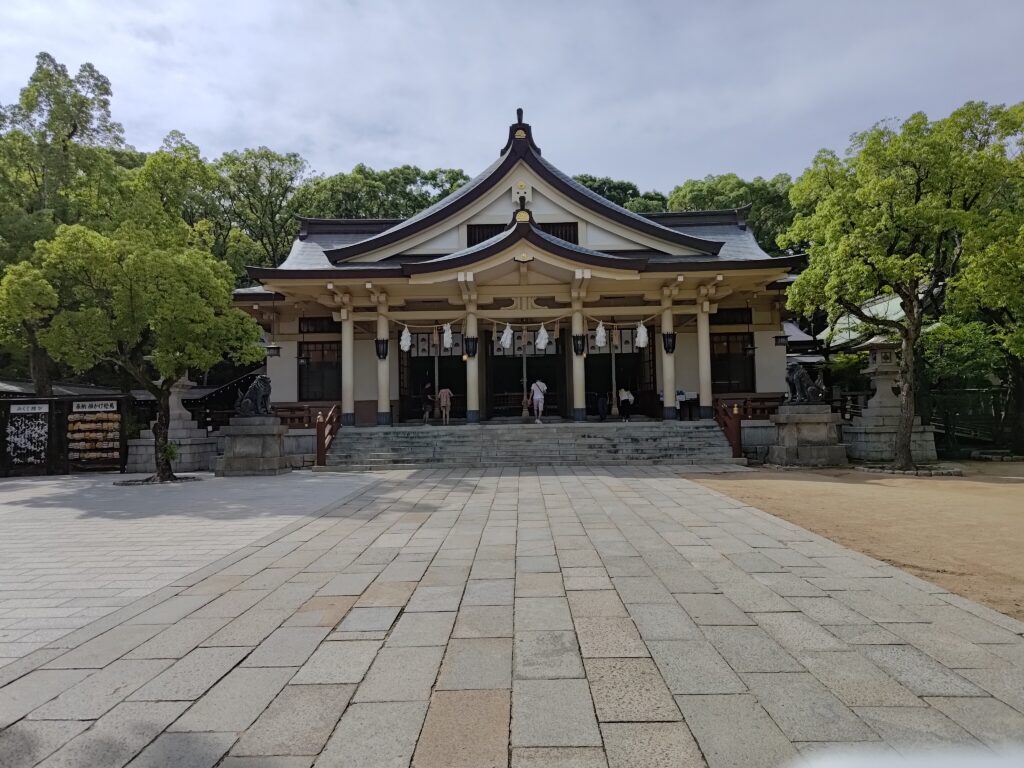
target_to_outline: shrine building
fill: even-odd
[[[424,384],[453,390],[452,418],[471,422],[521,416],[527,387],[539,377],[547,385],[546,414],[578,422],[596,415],[599,396],[626,387],[635,395],[634,413],[656,418],[710,418],[715,397],[780,394],[785,390],[786,349],[780,314],[785,300],[780,281],[798,264],[795,257],[771,257],[760,248],[745,221],[746,209],[640,214],[621,208],[573,180],[544,158],[521,109],[495,162],[472,180],[428,209],[404,220],[303,218],[289,255],[278,268],[249,267],[248,272],[260,285],[235,291],[236,304],[258,319],[268,335],[267,368],[275,406],[340,405],[342,425],[383,425],[421,420]]]

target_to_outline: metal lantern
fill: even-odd
[[[666,353],[671,355],[674,351],[676,346],[676,332],[662,333],[663,346]]]
[[[281,346],[273,341],[269,341],[262,345],[265,351],[266,357],[279,357],[281,352]]]
[[[574,353],[579,356],[585,354],[587,338],[585,334],[572,334],[572,344]]]
[[[464,352],[467,357],[476,357],[478,350],[478,337],[470,337],[468,336],[464,338]]]
[[[375,342],[376,354],[379,360],[386,360],[388,356],[389,343],[389,339],[385,338],[386,339],[376,339]]]
[[[775,346],[782,347],[786,347],[788,343],[788,335],[783,334],[773,336],[774,340]]]

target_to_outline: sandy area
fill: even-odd
[[[925,478],[870,474],[851,470],[784,471],[761,469],[755,472],[688,477],[707,486],[800,525],[847,546],[887,562],[1014,617],[1024,620],[1024,463],[994,462],[970,462],[960,464],[966,476]]]

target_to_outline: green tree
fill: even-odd
[[[620,206],[625,206],[629,200],[640,197],[639,188],[633,182],[622,180],[616,180],[609,177],[599,177],[589,174],[580,174],[573,177],[574,180],[610,201]]]
[[[98,213],[97,204],[102,202],[119,166],[130,159],[130,155],[106,151],[124,146],[122,127],[112,119],[110,109],[111,88],[109,80],[91,64],[83,64],[74,76],[48,53],[42,52],[36,58],[36,67],[16,102],[0,107],[0,216],[4,234],[0,259],[7,263],[30,256],[33,241],[50,235],[57,224],[78,221]]]
[[[20,345],[27,348],[30,374],[34,384],[35,393],[40,396],[52,395],[50,371],[50,361],[40,341],[40,334],[47,329],[58,306],[57,292],[35,265],[26,260],[9,266],[0,280],[0,339],[15,348]]]
[[[276,267],[281,263],[289,251],[297,228],[295,218],[296,213],[295,194],[307,175],[308,165],[297,153],[280,154],[265,147],[225,153],[215,164],[223,179],[225,201],[233,222],[262,250],[263,262]]]
[[[1015,166],[1017,173],[1015,193],[1007,197],[1008,207],[991,215],[989,228],[973,241],[960,273],[950,284],[947,308],[960,322],[973,321],[984,326],[986,338],[1002,352],[1015,422],[1010,432],[1014,447],[1024,453],[1024,193],[1024,161],[1018,156]]]
[[[880,124],[855,136],[845,158],[823,149],[791,189],[792,204],[799,212],[780,244],[808,243],[809,264],[789,290],[789,307],[807,314],[824,307],[831,321],[847,313],[878,332],[897,337],[901,346],[899,378],[901,413],[895,447],[895,466],[905,469],[912,467],[911,438],[915,414],[915,358],[924,321],[939,311],[947,282],[958,273],[970,243],[989,226],[989,216],[1002,198],[1013,173],[1011,151],[1023,135],[1018,110],[970,102],[943,119],[931,121],[922,113],[914,114],[899,126]],[[876,317],[861,308],[869,299],[887,294],[899,297],[903,318]]]
[[[625,204],[624,207],[636,213],[650,213],[667,211],[668,207],[668,200],[667,196],[660,192],[654,191],[643,192],[640,196],[629,199]]]
[[[173,384],[191,369],[208,369],[226,357],[239,362],[254,362],[262,356],[259,328],[252,319],[231,305],[233,281],[229,268],[209,254],[162,232],[146,238],[147,230],[138,227],[126,228],[114,236],[103,235],[80,225],[61,226],[53,239],[38,245],[39,269],[57,293],[68,296],[39,337],[51,355],[82,372],[104,362],[119,368],[154,396],[159,407],[154,425],[155,481],[171,481],[173,449],[168,440],[170,390]]]
[[[792,180],[788,174],[778,174],[770,179],[756,177],[751,181],[747,181],[732,173],[719,175],[710,175],[701,180],[691,179],[673,189],[668,198],[668,209],[673,211],[734,209],[751,205],[747,221],[761,248],[771,254],[779,254],[781,250],[777,239],[788,229],[793,219],[793,211],[789,196]]]
[[[408,218],[448,195],[467,181],[468,177],[459,169],[436,169],[425,171],[415,166],[407,165],[380,171],[359,163],[352,171],[308,180],[297,193],[295,207],[299,215],[316,218]]]

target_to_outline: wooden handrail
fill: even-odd
[[[340,407],[336,405],[330,409],[325,417],[322,410],[318,412],[316,423],[316,455],[315,462],[317,466],[326,466],[326,458],[329,449],[340,428]]]
[[[739,403],[730,404],[721,400],[716,400],[714,410],[714,418],[721,428],[732,449],[732,458],[739,458],[743,457],[742,444],[742,416],[740,412]]]

